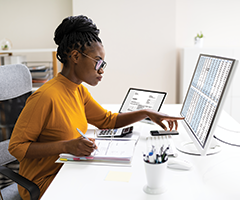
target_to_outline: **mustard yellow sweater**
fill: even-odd
[[[30,144],[33,142],[48,142],[64,140],[70,140],[79,137],[79,134],[75,128],[79,128],[84,134],[87,130],[87,122],[101,128],[114,128],[116,121],[117,113],[112,113],[102,108],[92,97],[86,88],[81,84],[79,85],[74,83],[59,73],[56,77],[46,83],[38,90],[29,97],[23,110],[18,119],[11,137],[9,147],[10,153],[18,159],[20,163],[20,169],[19,173],[30,180],[34,182],[40,187],[41,197],[61,167],[61,164],[57,164],[54,162],[58,159],[58,155],[36,159],[32,159],[24,158]],[[28,191],[19,186],[19,190],[20,194],[23,199],[29,199]]]

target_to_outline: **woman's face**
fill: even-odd
[[[82,53],[78,52],[78,58],[79,58],[74,66],[74,73],[76,80],[75,82],[79,84],[83,82],[93,86],[97,85],[99,81],[101,81],[104,71],[101,67],[98,71],[94,69],[98,60],[104,60],[105,56],[105,52],[102,44],[97,42],[91,44],[91,47],[87,46],[85,51],[83,53],[85,54],[80,54]]]

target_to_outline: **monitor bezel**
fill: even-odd
[[[209,128],[208,131],[204,144],[202,146],[201,144],[195,133],[194,133],[189,125],[185,120],[185,119],[181,121],[182,124],[185,130],[191,139],[194,145],[197,149],[199,153],[199,154],[203,156],[208,155],[208,151],[210,146],[213,139],[214,131],[216,129],[217,123],[219,120],[220,115],[223,108],[224,103],[231,84],[238,61],[237,60],[232,58],[214,55],[207,54],[203,54],[201,53],[198,58],[197,63],[193,72],[189,86],[181,109],[180,114],[183,117],[182,113],[186,99],[192,84],[193,79],[199,63],[201,56],[205,56],[214,58],[225,59],[233,62],[227,78],[226,83],[223,88],[223,90],[218,102],[215,113],[214,114],[213,119]]]

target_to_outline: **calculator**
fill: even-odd
[[[115,129],[103,129],[97,130],[97,137],[123,137],[127,135],[132,133],[133,129],[133,126],[128,127]]]

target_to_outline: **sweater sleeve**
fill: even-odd
[[[20,161],[24,158],[30,144],[33,142],[37,141],[42,129],[43,129],[47,122],[47,117],[51,111],[51,101],[48,97],[48,99],[41,95],[36,92],[31,96],[28,99],[25,106],[20,115],[16,123],[13,131],[12,134],[9,145],[9,152]]]
[[[89,123],[97,127],[102,129],[109,128],[114,128],[115,126],[118,114],[119,113],[113,113],[110,111],[108,111],[101,106],[100,104],[95,101],[87,89],[87,88],[84,87],[83,90],[84,102],[85,106],[85,110],[86,116],[88,123]]]

